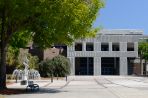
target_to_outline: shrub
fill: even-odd
[[[68,59],[65,57],[60,55],[58,56],[57,56],[52,59],[48,59],[44,61],[43,60],[40,64],[40,70],[41,76],[50,76],[51,78],[52,74],[54,76],[59,76],[63,77],[70,74],[70,64],[69,59]]]

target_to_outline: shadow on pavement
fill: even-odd
[[[58,93],[63,92],[63,91],[56,89],[44,88],[40,88],[37,92],[36,90],[34,91],[28,90],[30,91],[26,91],[26,89],[20,89],[12,88],[8,88],[10,89],[0,90],[0,94],[5,95],[12,95],[25,94],[37,94],[50,93]]]

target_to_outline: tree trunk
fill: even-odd
[[[145,58],[145,74],[147,77],[147,63]]]
[[[140,61],[141,71],[141,75],[143,75],[143,69],[142,58],[141,53],[140,55]]]
[[[51,84],[53,81],[53,73],[51,76]]]
[[[0,89],[6,89],[6,58],[7,46],[5,36],[6,38],[5,27],[5,5],[2,11],[2,17],[1,18],[2,20],[1,27],[2,25],[1,30],[1,51],[0,49],[1,53],[1,57],[0,68]]]
[[[0,89],[6,89],[6,54],[7,48],[5,47],[1,47],[1,59],[0,72]]]

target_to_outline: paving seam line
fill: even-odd
[[[62,89],[68,85],[72,80],[73,82],[73,79],[67,82],[65,82],[67,83],[63,86],[59,88]]]
[[[120,94],[116,91],[112,89],[107,88],[107,92],[108,91],[114,95],[118,98],[127,98],[127,97]],[[118,93],[118,94],[117,95],[117,93]]]
[[[104,79],[112,83],[113,84],[125,87],[130,88],[135,88],[133,87],[126,86],[121,84],[115,83],[105,78]]]
[[[94,78],[95,82],[99,85],[100,85],[104,88],[108,88],[106,86],[102,84],[98,81],[96,81],[98,80]]]
[[[107,87],[98,81],[96,80],[98,79],[94,79],[97,84],[103,86],[105,89],[106,87],[107,92],[108,91],[115,96],[117,97],[115,98],[121,98],[121,97],[112,91],[107,88],[109,87]]]

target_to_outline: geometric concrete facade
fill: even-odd
[[[104,57],[118,57],[120,62],[119,65],[119,75],[127,75],[128,73],[128,68],[127,59],[128,57],[132,57],[137,58],[138,56],[138,44],[139,38],[143,37],[143,31],[141,30],[124,30],[116,29],[114,30],[103,30],[99,31],[95,38],[89,38],[77,40],[72,44],[72,46],[67,47],[67,56],[70,60],[71,64],[71,75],[75,75],[75,58],[78,57],[93,57],[93,75],[101,75],[101,58]],[[81,43],[82,45],[82,51],[75,51],[75,44],[77,43]],[[88,43],[92,43],[93,45],[93,51],[86,51],[86,44]],[[101,51],[102,47],[101,46],[102,43],[107,43],[108,45],[108,51]],[[119,45],[119,51],[113,51],[113,43],[118,43]],[[133,45],[134,50],[132,51],[127,51],[128,45],[128,43],[132,43],[134,46]]]

